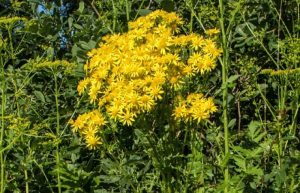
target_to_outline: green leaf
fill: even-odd
[[[92,40],[91,40],[87,43],[89,48],[90,49],[91,49],[95,48],[96,44],[96,42]]]
[[[84,2],[82,1],[80,1],[78,11],[80,13],[82,13],[84,9]]]
[[[73,26],[77,29],[81,30],[82,29],[84,28],[82,26],[78,24],[74,24]]]
[[[233,159],[234,159],[237,166],[240,167],[243,171],[246,170],[246,159],[242,157],[234,156]]]
[[[147,9],[140,9],[138,13],[139,13],[140,16],[143,16],[148,14],[152,12],[151,10]]]
[[[75,44],[72,48],[71,53],[72,51],[72,56],[75,57],[77,56],[77,52],[81,49]]]
[[[262,176],[264,174],[262,169],[257,167],[249,167],[251,168],[246,168],[248,169],[244,172],[250,175],[258,176]]]
[[[251,138],[250,139],[256,142],[258,142],[267,134],[264,130],[264,132],[261,132],[260,124],[261,126],[260,122],[256,121],[251,121],[249,125],[248,126],[248,131],[247,135]]]
[[[79,41],[80,47],[84,49],[85,50],[90,50],[94,48],[96,44],[97,43],[91,40],[89,42],[81,41]]]
[[[54,49],[51,47],[50,46],[47,50],[47,58],[50,60],[52,60],[54,56]]]
[[[227,83],[229,83],[233,82],[238,79],[241,75],[233,75],[229,77],[227,81]]]
[[[226,167],[228,162],[230,158],[230,154],[228,152],[222,160],[220,164],[220,165],[222,168]]]
[[[70,30],[72,27],[72,26],[74,19],[71,17],[68,18],[68,24]]]
[[[37,91],[33,91],[33,92],[37,98],[39,100],[43,102],[44,104],[45,102],[45,98],[43,94],[41,93],[43,92]]]
[[[230,129],[234,127],[236,123],[236,119],[235,118],[231,120],[230,121],[228,124],[228,128]]]

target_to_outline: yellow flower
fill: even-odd
[[[205,45],[205,41],[204,41],[203,37],[196,35],[193,36],[195,37],[191,37],[192,43],[192,48],[197,51],[204,45]]]
[[[127,100],[128,106],[130,108],[138,107],[138,104],[140,96],[135,92],[132,92],[128,94],[127,97],[126,102]]]
[[[90,122],[94,124],[92,125],[97,125],[99,127],[104,126],[106,123],[105,119],[101,113],[97,110],[94,110],[92,113],[92,114]]]
[[[202,55],[199,53],[194,53],[189,57],[188,61],[188,65],[193,66],[197,66],[197,65],[202,59]]]
[[[84,137],[88,137],[87,138],[92,136],[96,136],[94,135],[96,134],[98,129],[95,127],[92,126],[88,127],[82,131],[82,134],[86,136]]]
[[[183,103],[183,105],[176,107],[174,111],[173,116],[176,117],[174,118],[178,120],[185,117],[187,113],[187,110],[185,105]]]
[[[148,94],[156,100],[158,99],[162,99],[162,96],[161,95],[165,92],[162,90],[163,89],[157,86],[153,87],[150,87],[149,93]]]
[[[198,123],[209,118],[210,114],[211,114],[217,111],[217,109],[213,102],[213,98],[204,98],[203,94],[193,93],[192,93],[187,96],[186,100],[182,101],[180,101],[181,104],[174,109],[173,115],[176,121],[177,120],[182,120],[186,122],[194,120]]]
[[[82,93],[83,93],[89,83],[89,79],[84,79],[80,81],[77,87],[77,90],[80,96]]]
[[[88,148],[92,150],[96,149],[97,145],[101,144],[100,138],[94,135],[95,136],[89,136],[85,138],[87,145]]]
[[[154,100],[148,95],[144,95],[142,96],[141,96],[140,101],[140,105],[143,109],[143,110],[147,111],[151,111],[149,110],[153,107],[151,106],[154,106]]]
[[[197,121],[197,123],[201,123],[199,122],[201,121],[208,118],[209,116],[208,112],[204,111],[206,110],[202,108],[193,108],[191,111],[191,112],[193,119]]]
[[[135,113],[128,111],[130,110],[125,110],[122,114],[121,113],[120,120],[124,125],[128,125],[128,126],[132,125],[133,121],[134,123],[134,118],[136,115]]]
[[[205,30],[207,31],[205,33],[210,36],[220,33],[219,29],[214,28],[212,29]]]
[[[120,106],[114,105],[110,105],[112,106],[108,106],[106,110],[107,110],[108,113],[113,120],[116,120],[118,116],[120,116],[121,113],[123,108]]]
[[[194,75],[192,66],[185,66],[183,69],[183,74],[185,74],[187,76],[193,76]]]
[[[214,42],[211,40],[207,39],[205,44],[203,48],[203,50],[206,55],[209,55],[213,57],[213,59],[214,59],[220,55],[221,54],[221,50],[218,48],[217,47],[215,43],[216,42]]]
[[[83,114],[79,116],[76,120],[71,123],[73,131],[73,132],[77,132],[79,128],[80,129],[81,129],[85,127],[86,118],[86,114]]]

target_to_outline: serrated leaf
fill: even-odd
[[[257,129],[256,131],[257,127],[261,124],[257,121],[251,121],[249,125],[248,124],[249,133],[248,131],[249,136],[253,139],[254,138],[257,131]]]
[[[230,158],[230,154],[228,152],[222,160],[220,164],[220,166],[224,168],[224,166],[225,168]]]
[[[242,169],[242,170],[246,170],[246,160],[244,158],[235,156],[233,158],[235,161],[236,165]]]
[[[261,141],[262,138],[266,136],[267,132],[263,131],[265,132],[259,134],[258,136],[254,138],[254,141],[257,142]]]

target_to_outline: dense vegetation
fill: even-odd
[[[52,1],[30,0],[0,0],[0,91],[1,95],[0,140],[0,192],[93,192],[97,193],[114,192],[227,192],[300,192],[300,112],[300,69],[299,65],[300,57],[300,0],[178,0],[58,0]]]

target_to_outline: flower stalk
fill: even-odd
[[[229,138],[228,117],[228,86],[227,82],[228,78],[229,55],[227,45],[227,36],[224,25],[224,7],[223,0],[219,0],[219,8],[220,16],[219,18],[221,29],[223,54],[221,62],[222,66],[222,85],[223,89],[222,96],[223,100],[222,105],[223,111],[223,115],[222,120],[223,118],[224,137],[225,157],[228,160],[230,155],[229,150]],[[229,175],[229,169],[227,163],[224,170],[224,182],[225,184],[224,193],[228,193],[228,185],[230,176]]]
[[[59,104],[59,98],[58,100],[59,92],[57,78],[57,74],[55,73],[53,73],[55,85],[55,95],[56,113],[56,133],[57,139],[60,135],[60,121]],[[60,169],[60,162],[59,147],[59,143],[57,143],[56,146],[56,157],[57,175],[57,182],[58,192],[61,193],[61,185],[60,172],[59,167]]]
[[[5,121],[4,121],[6,102],[6,86],[4,70],[4,64],[2,56],[0,56],[1,74],[1,113],[1,124],[0,143],[0,148],[2,151],[3,147],[3,143],[5,126]],[[0,192],[4,192],[5,188],[5,161],[3,153],[3,151],[0,152],[0,159],[1,169],[0,173],[1,179]]]

